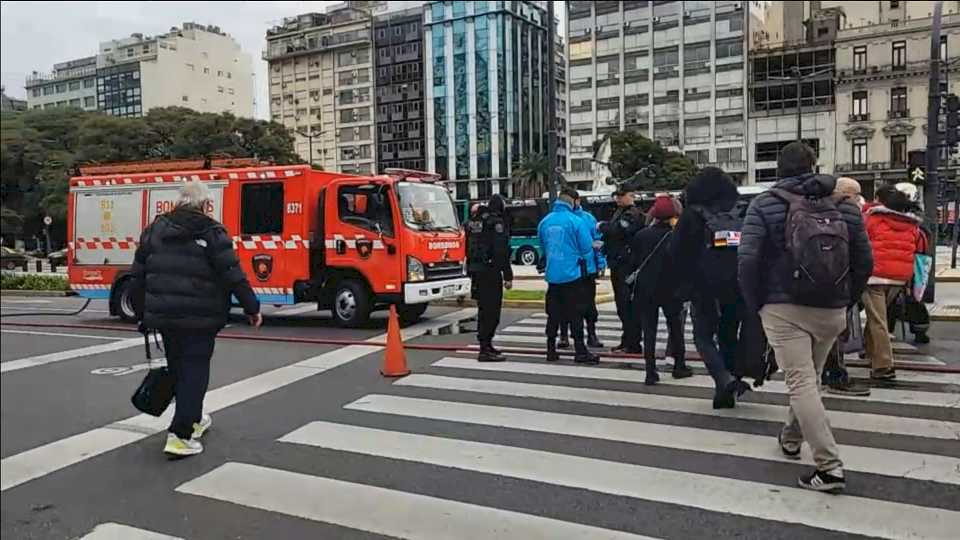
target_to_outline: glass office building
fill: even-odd
[[[546,152],[547,136],[544,122],[547,67],[543,59],[551,57],[546,32],[546,12],[536,1],[456,1],[430,2],[425,6],[424,53],[427,167],[453,183],[456,199],[485,198],[494,193],[511,193],[510,182],[512,164],[524,156]]]

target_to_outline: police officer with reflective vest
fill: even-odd
[[[478,362],[494,362],[507,360],[491,343],[500,320],[504,287],[509,290],[512,286],[513,276],[510,261],[509,234],[509,224],[505,214],[506,206],[504,198],[498,194],[494,194],[487,205],[479,206],[466,225],[467,241],[468,272],[472,280],[472,295],[478,305],[478,340],[480,347]]]
[[[613,351],[636,353],[641,353],[641,334],[638,321],[635,321],[630,299],[631,289],[625,279],[633,271],[630,253],[629,241],[643,225],[643,213],[634,205],[634,192],[621,184],[613,194],[617,207],[610,220],[599,225],[603,243],[602,249],[611,272],[611,279],[618,316],[622,325],[621,343]]]

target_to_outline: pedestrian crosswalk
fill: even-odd
[[[749,536],[762,529],[768,537],[817,538],[834,533],[886,538],[954,539],[960,526],[960,382],[955,375],[924,374],[898,388],[876,388],[871,395],[854,401],[828,396],[823,398],[847,472],[848,492],[834,496],[802,490],[795,479],[813,465],[807,446],[798,464],[780,454],[775,437],[790,402],[782,383],[776,380],[745,397],[734,410],[711,409],[712,385],[699,367],[693,379],[675,380],[666,377],[658,387],[643,386],[643,370],[564,364],[514,356],[502,363],[479,363],[468,351],[437,359],[415,373],[344,403],[342,410],[329,412],[279,437],[275,444],[318,452],[317,460],[333,452],[368,459],[371,467],[390,466],[389,476],[355,475],[348,479],[244,459],[232,459],[178,486],[177,493],[392,537],[429,539],[550,538],[718,538],[715,529],[696,529],[695,523],[724,523],[724,536]],[[593,498],[628,501],[629,515],[605,520],[583,514]],[[563,507],[558,490],[576,492],[577,505],[537,512],[515,490]],[[684,519],[673,527],[684,534],[664,534],[667,519]],[[494,494],[478,493],[472,482],[502,490]]]

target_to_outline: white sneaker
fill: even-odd
[[[193,439],[185,440],[172,433],[168,433],[166,444],[164,448],[164,453],[176,456],[190,456],[198,454],[203,451],[203,446],[200,441]]]
[[[212,417],[208,414],[203,414],[201,417],[200,422],[193,424],[193,428],[192,439],[200,439],[204,435],[206,431],[210,429],[212,425]]]

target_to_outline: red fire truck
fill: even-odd
[[[465,240],[449,194],[430,173],[391,168],[383,176],[359,176],[310,170],[309,166],[243,166],[235,160],[231,163],[197,162],[124,164],[81,169],[81,175],[70,179],[68,206],[68,269],[71,288],[83,297],[109,299],[110,313],[132,321],[134,312],[128,271],[142,230],[159,215],[172,209],[178,197],[178,183],[189,180],[206,181],[213,198],[206,211],[224,224],[233,239],[242,266],[262,303],[278,305],[317,301],[319,309],[330,309],[335,319],[344,326],[361,326],[373,311],[395,303],[402,319],[407,322],[420,318],[430,301],[467,295],[471,286],[465,271]]]

